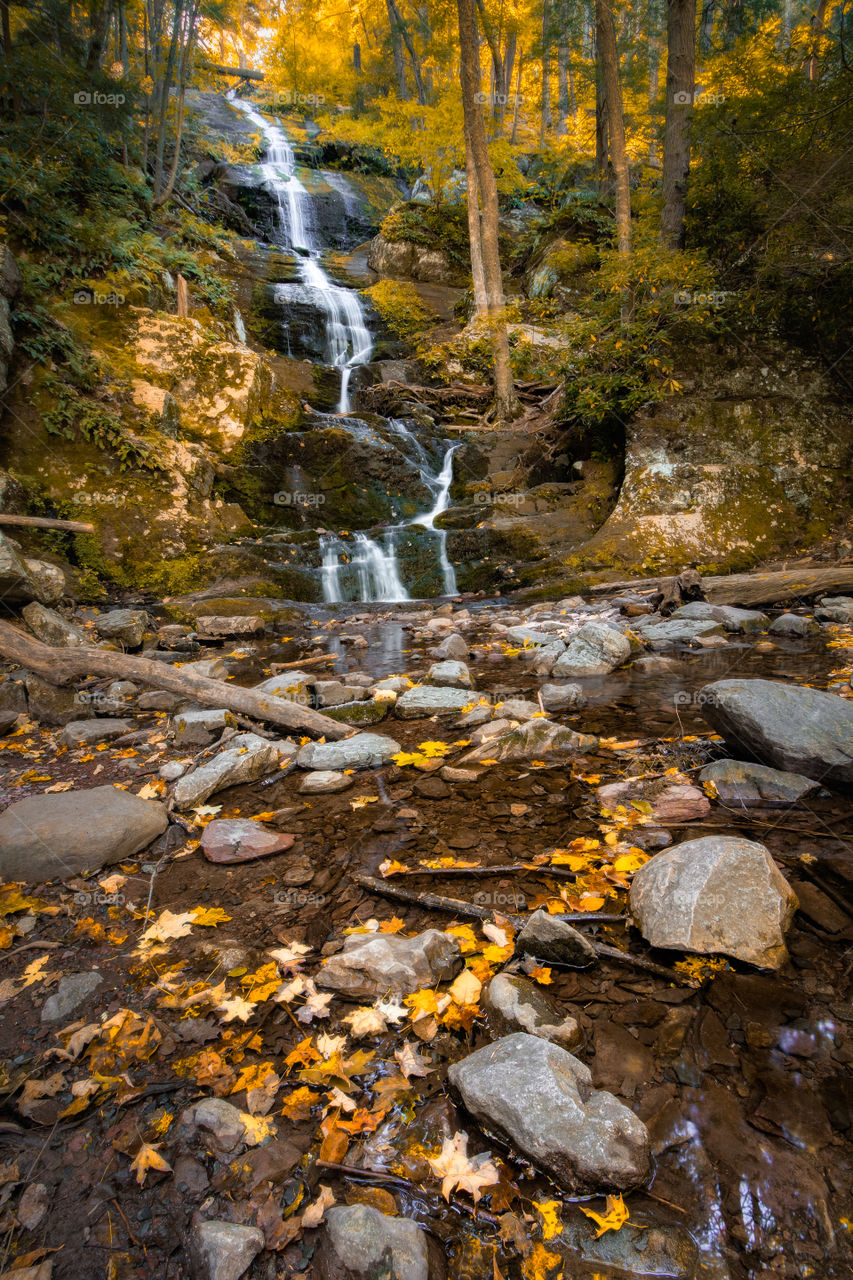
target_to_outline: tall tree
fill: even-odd
[[[672,249],[682,246],[687,183],[690,161],[690,120],[695,88],[695,44],[696,0],[667,0],[667,73],[662,187],[663,197],[660,234],[661,242]]]
[[[608,132],[608,145],[615,186],[615,201],[618,251],[625,256],[631,253],[630,181],[625,134],[623,105],[612,11],[609,0],[596,0],[596,20],[597,52]]]
[[[479,219],[474,218],[469,211],[469,230],[472,234],[472,262],[476,261],[477,248],[482,266],[482,277],[487,317],[490,321],[495,354],[494,372],[495,412],[498,423],[509,422],[518,412],[511,371],[499,247],[499,213],[497,184],[489,155],[483,115],[479,103],[481,76],[476,15],[473,0],[457,0],[460,48],[460,71],[466,150],[469,173],[472,167],[476,176],[476,189],[468,193],[469,203],[479,203]]]

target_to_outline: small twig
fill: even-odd
[[[592,942],[598,955],[610,959],[638,968],[682,985],[695,986],[701,985],[681,975],[674,971],[656,963],[603,944]]]
[[[447,912],[472,919],[490,920],[494,914],[492,909],[475,905],[462,900],[426,892],[414,892],[361,873],[355,873],[353,877],[358,884],[372,892],[430,910]],[[626,917],[620,914],[590,913],[564,913],[560,918],[564,921],[575,923],[600,922],[628,922]],[[522,917],[506,915],[516,929],[522,927],[526,921]]]
[[[32,949],[55,949],[63,944],[57,941],[31,941],[20,946],[9,952],[6,958],[10,958],[27,950]]]

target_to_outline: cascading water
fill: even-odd
[[[285,303],[299,290],[299,302],[310,302],[324,318],[327,362],[342,371],[338,414],[350,413],[349,387],[352,369],[369,361],[374,345],[357,291],[332,284],[319,261],[322,250],[315,233],[312,196],[296,175],[296,156],[284,130],[267,120],[246,101],[235,96],[231,100],[252,122],[266,140],[266,159],[261,167],[265,183],[277,201],[279,225],[284,239],[295,254],[300,285],[278,285],[277,296]],[[400,440],[400,451],[416,467],[427,489],[435,496],[429,511],[386,529],[378,540],[358,531],[346,542],[343,535],[323,534],[320,539],[322,597],[327,604],[351,600],[376,601],[403,601],[411,598],[403,582],[398,556],[398,539],[416,525],[434,535],[444,594],[457,594],[456,573],[447,556],[447,533],[435,527],[435,520],[448,506],[456,444],[447,449],[438,470],[424,445],[401,420],[388,419],[388,427]]]
[[[280,225],[289,245],[297,254],[297,265],[304,287],[325,317],[326,341],[328,364],[341,369],[341,384],[338,413],[350,413],[349,385],[353,368],[369,361],[373,345],[359,297],[355,291],[332,284],[319,262],[321,247],[317,245],[313,232],[311,195],[295,174],[296,163],[294,151],[284,131],[268,121],[245,100],[233,97],[233,104],[247,116],[261,133],[267,145],[267,158],[261,167],[265,182],[276,198]],[[283,293],[288,286],[279,286]]]

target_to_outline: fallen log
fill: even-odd
[[[752,608],[789,603],[797,604],[811,601],[817,596],[853,593],[853,564],[839,564],[834,566],[804,566],[787,570],[712,576],[701,578],[701,587],[709,603],[731,605]],[[590,584],[586,590],[593,596],[616,594],[625,590],[643,592],[660,589],[667,579],[663,577],[638,578]]]
[[[246,688],[191,673],[184,668],[176,670],[169,664],[93,647],[55,648],[28,636],[8,622],[0,621],[0,657],[18,664],[53,684],[60,686],[95,675],[128,680],[182,695],[203,705],[226,709],[255,720],[266,721],[285,728],[337,740],[348,736],[352,731],[349,727],[307,707]]]
[[[199,65],[204,69],[223,76],[234,76],[244,80],[264,81],[265,76],[264,72],[244,67],[232,67],[206,62],[200,62]]]
[[[26,516],[0,513],[0,525],[51,529],[79,533],[95,533],[95,526],[91,523],[54,518]]]

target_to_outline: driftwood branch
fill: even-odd
[[[54,648],[26,635],[8,622],[0,621],[0,657],[19,664],[57,686],[95,675],[128,680],[182,695],[203,705],[222,708],[291,730],[300,730],[316,737],[324,736],[328,739],[342,739],[352,732],[349,727],[304,706],[252,690],[194,674],[184,668],[178,671],[169,664],[93,647]]]
[[[54,518],[26,516],[0,513],[0,525],[51,529],[77,533],[95,533],[95,526],[91,523]]]

